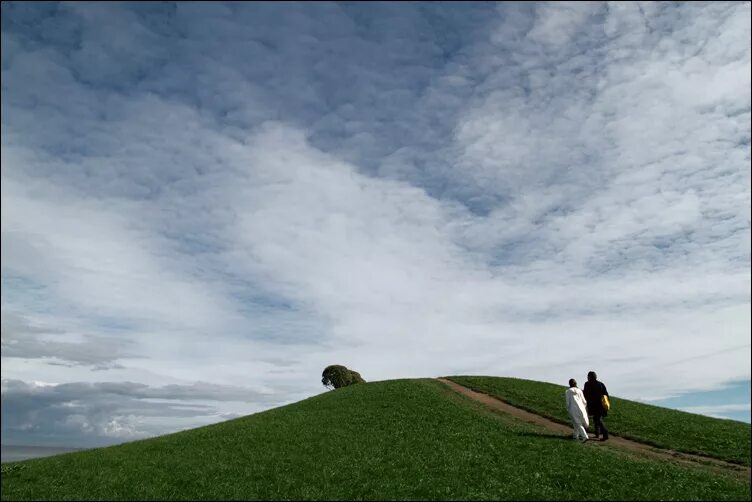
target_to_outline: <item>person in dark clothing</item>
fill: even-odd
[[[588,413],[593,416],[594,420],[595,436],[596,440],[602,433],[602,442],[609,439],[608,431],[602,419],[608,414],[602,404],[602,396],[609,396],[605,384],[597,380],[597,375],[594,371],[590,371],[587,376],[587,381],[584,386],[583,392],[586,400]]]

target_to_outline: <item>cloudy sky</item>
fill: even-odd
[[[327,364],[346,364],[369,380],[466,374],[514,376],[561,383],[595,368],[614,395],[750,421],[750,3],[143,3],[2,3],[2,442],[75,447],[108,444],[210,423],[292,402],[322,392],[320,373]]]

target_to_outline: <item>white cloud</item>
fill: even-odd
[[[592,24],[588,23],[590,17],[602,8],[603,4],[599,2],[572,2],[562,1],[560,2],[543,2],[536,4],[536,19],[533,28],[528,32],[527,37],[537,43],[541,43],[548,46],[562,46],[567,44],[579,30],[592,29]]]
[[[748,416],[752,409],[750,403],[744,404],[726,404],[703,406],[691,406],[681,407],[680,410],[692,413],[710,416],[716,418],[729,418],[734,416],[741,412],[747,412]]]

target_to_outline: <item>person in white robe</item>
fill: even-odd
[[[565,392],[566,406],[573,423],[573,439],[579,439],[584,442],[588,440],[588,437],[586,429],[589,425],[589,421],[586,406],[586,401],[583,392],[577,387],[577,383],[575,379],[569,379],[569,387]]]

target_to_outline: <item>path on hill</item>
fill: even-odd
[[[592,440],[587,443],[597,447],[613,447],[658,458],[696,465],[700,463],[710,467],[744,475],[749,479],[752,474],[750,467],[743,466],[706,456],[673,451],[656,447],[610,434],[609,440],[604,442]],[[572,434],[572,427],[554,421],[542,416],[511,405],[497,398],[471,389],[444,378],[437,379],[453,390],[472,399],[480,402],[492,408],[503,412],[523,421],[541,426],[552,432],[558,433],[569,436]]]

